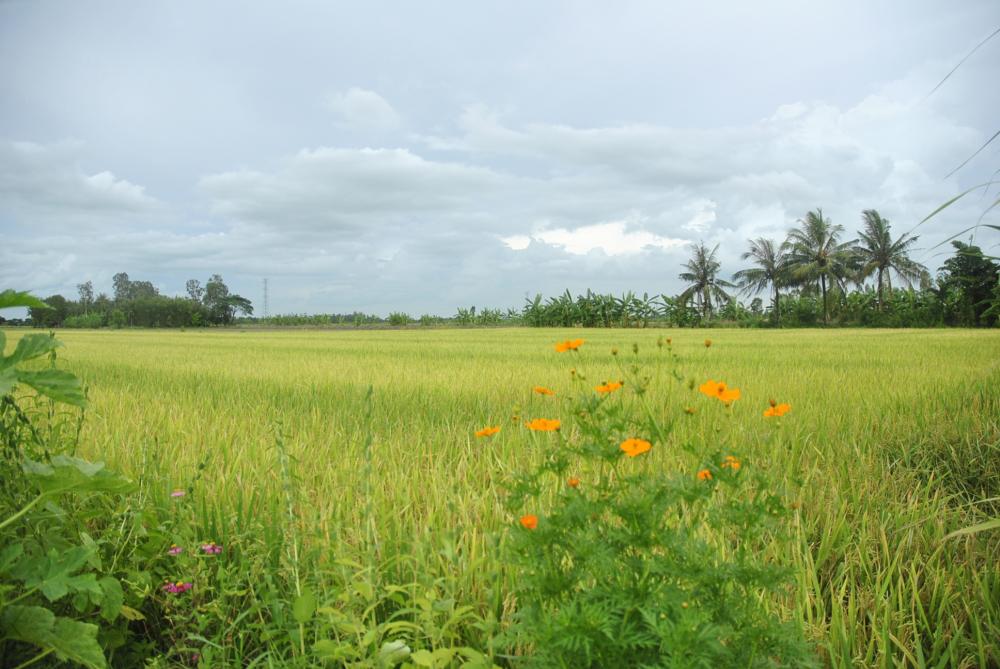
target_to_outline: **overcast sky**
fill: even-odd
[[[1000,165],[1000,143],[994,143],[954,177],[944,177],[1000,128],[1000,37],[989,41],[928,99],[927,94],[970,49],[1000,26],[1000,1],[646,2],[257,2],[0,0],[0,286],[75,296],[75,284],[88,280],[105,292],[117,271],[151,281],[165,294],[182,294],[185,280],[218,274],[261,309],[263,277],[270,278],[270,313],[367,311],[453,314],[458,306],[521,306],[527,292],[631,291],[676,294],[683,287],[677,275],[693,241],[719,245],[725,275],[740,269],[746,238],[781,237],[797,219],[818,206],[853,237],[863,208],[877,208],[902,234],[949,197],[989,177]],[[993,197],[971,196],[920,228],[919,259],[935,270],[948,252],[932,245],[974,223]],[[980,235],[979,243],[996,248],[997,236]]]

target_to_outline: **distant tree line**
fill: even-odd
[[[977,246],[953,240],[955,254],[945,262],[935,282],[926,268],[908,256],[918,237],[905,234],[893,239],[890,222],[873,209],[862,211],[862,228],[857,239],[843,240],[844,226],[834,224],[818,209],[807,213],[781,244],[767,238],[750,239],[741,259],[752,261],[752,267],[735,272],[731,282],[720,278],[720,263],[716,260],[717,246],[710,251],[703,243],[696,246],[680,277],[689,285],[679,298],[684,305],[694,301],[703,320],[711,319],[721,304],[720,315],[735,310],[736,299],[726,289],[737,289],[740,295],[770,294],[771,302],[766,311],[773,324],[800,325],[835,322],[847,325],[924,326],[944,325],[987,326],[996,324],[1000,311],[1000,267]]]
[[[112,278],[113,296],[102,293],[95,296],[92,281],[77,285],[78,299],[72,300],[58,294],[43,298],[48,308],[31,307],[27,319],[33,327],[119,328],[124,327],[193,327],[231,324],[239,314],[253,315],[252,303],[242,296],[231,293],[220,275],[214,274],[203,287],[195,278],[186,282],[187,295],[183,297],[162,296],[150,281],[131,280],[127,273],[121,271]]]
[[[905,235],[893,240],[889,223],[874,210],[863,211],[864,227],[856,240],[842,241],[843,229],[817,211],[808,213],[782,243],[763,238],[748,241],[748,250],[741,256],[754,266],[737,271],[730,280],[722,278],[717,246],[696,245],[680,276],[689,286],[677,296],[626,293],[619,297],[588,292],[575,298],[567,291],[559,297],[526,299],[520,321],[531,326],[601,327],[694,326],[731,325],[753,327],[837,325],[885,327],[996,326],[1000,320],[1000,266],[974,245],[953,240],[954,255],[946,260],[936,278],[907,255],[918,237]],[[753,297],[747,306],[736,297]],[[771,298],[765,306],[761,293]]]
[[[752,265],[734,273],[729,280],[723,278],[717,250],[699,242],[679,276],[688,285],[678,296],[625,293],[620,296],[588,292],[574,297],[568,290],[559,296],[526,298],[521,309],[461,308],[451,317],[393,312],[386,317],[358,312],[343,314],[296,314],[254,318],[251,301],[229,292],[221,276],[214,274],[203,287],[195,278],[186,282],[187,297],[163,297],[149,281],[132,281],[125,272],[113,276],[113,296],[96,295],[90,282],[79,285],[77,302],[55,295],[44,298],[50,309],[30,309],[30,324],[39,327],[184,327],[231,324],[281,326],[483,326],[524,325],[540,327],[694,327],[698,326],[799,327],[826,325],[889,327],[991,327],[1000,323],[1000,265],[973,244],[953,240],[954,255],[946,260],[936,277],[908,256],[918,237],[905,234],[893,239],[890,223],[874,210],[864,210],[857,239],[843,240],[844,226],[834,225],[819,209],[807,213],[780,243],[763,237],[749,241],[742,258]]]

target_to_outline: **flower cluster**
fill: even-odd
[[[182,594],[192,589],[194,583],[178,581],[179,582],[167,582],[162,586],[162,590],[170,594]]]
[[[533,431],[556,431],[560,429],[561,423],[560,419],[555,419],[535,418],[526,424],[527,428]]]
[[[717,382],[710,379],[699,387],[700,392],[707,396],[716,398],[728,405],[732,402],[740,398],[741,394],[739,389],[735,388],[730,388],[722,381]]]
[[[204,554],[215,555],[222,553],[223,547],[214,542],[209,542],[201,545],[201,549]]]
[[[616,382],[606,382],[602,384],[595,387],[595,391],[602,394],[609,394],[622,388],[624,383],[621,380]]]
[[[643,376],[641,357],[627,363],[614,360],[624,381],[597,377],[591,383],[580,368],[571,370],[575,390],[558,393],[566,405],[567,430],[556,439],[531,440],[545,449],[536,465],[511,477],[507,502],[510,530],[503,551],[514,575],[512,595],[518,603],[518,617],[501,639],[509,647],[529,649],[536,666],[703,666],[753,666],[765,662],[776,667],[812,666],[809,648],[794,624],[784,625],[768,604],[783,586],[781,565],[756,549],[784,536],[774,521],[786,508],[777,495],[766,494],[766,474],[742,462],[735,448],[707,453],[701,445],[671,434],[676,421],[659,419],[661,411],[646,392],[654,376]],[[727,424],[736,418],[728,409],[741,397],[741,391],[713,378],[700,385],[691,378],[686,387],[725,404]],[[649,460],[654,444],[693,458],[676,462],[676,474]],[[737,555],[700,537],[706,525],[748,548]],[[523,423],[532,431],[557,431],[561,425],[559,418],[526,418]],[[702,413],[692,402],[676,407],[680,415]],[[772,402],[767,416],[786,414],[790,407]],[[557,351],[576,350],[579,340],[557,343]],[[657,342],[671,367],[678,357]],[[739,441],[755,436],[756,430],[740,431]],[[759,486],[763,494],[747,494],[746,486]],[[648,588],[651,573],[663,587]],[[672,377],[682,383],[686,377],[672,369]],[[705,421],[719,417],[712,406]],[[534,393],[552,394],[539,385]],[[607,627],[593,621],[615,621]],[[729,440],[709,437],[710,443]]]
[[[558,352],[564,352],[572,350],[575,351],[584,344],[584,339],[574,339],[557,343],[554,349]]]
[[[766,417],[781,417],[790,411],[791,407],[789,404],[785,403],[778,404],[772,400],[769,408],[764,411],[763,416]]]

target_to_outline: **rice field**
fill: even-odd
[[[994,331],[788,330],[678,330],[412,329],[378,331],[267,330],[153,331],[64,331],[60,361],[87,382],[92,406],[83,428],[84,457],[103,460],[136,478],[152,479],[164,492],[191,484],[224,527],[246,522],[252,515],[281,514],[290,498],[303,546],[303,566],[335,592],[338,565],[375,561],[381,580],[416,582],[468,609],[443,634],[478,647],[513,606],[500,595],[505,570],[495,557],[499,532],[514,521],[503,509],[504,478],[540,457],[515,418],[560,417],[559,397],[571,392],[570,367],[596,383],[622,376],[618,364],[637,364],[654,378],[648,401],[665,414],[680,417],[670,439],[710,447],[722,441],[742,455],[745,465],[765,472],[794,509],[791,545],[777,558],[795,568],[784,615],[801,621],[826,666],[1000,667],[1000,530],[945,538],[950,533],[1000,515],[1000,333]],[[710,377],[742,389],[728,413],[714,409],[696,387]],[[668,470],[682,462],[670,443],[650,450],[646,466]],[[793,406],[779,425],[761,416],[771,398]],[[587,340],[578,353],[556,353],[552,344],[571,335]],[[682,382],[672,381],[669,350],[656,342],[670,336]],[[473,432],[490,424],[504,428],[490,439],[477,439]],[[278,437],[291,460],[283,476]],[[555,398],[534,394],[536,384],[555,390]]]

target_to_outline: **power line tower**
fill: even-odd
[[[269,317],[268,290],[268,278],[263,278],[263,313],[265,319]]]

